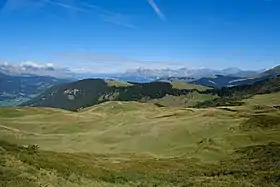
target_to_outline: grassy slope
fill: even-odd
[[[30,154],[25,151],[13,151],[1,144],[1,157],[0,177],[5,178],[0,181],[4,181],[12,178],[14,182],[19,181],[29,181],[34,186],[39,186],[38,183],[65,186],[105,186],[124,185],[135,186],[139,185],[146,186],[158,185],[163,186],[260,186],[279,186],[279,158],[280,148],[279,144],[269,144],[269,142],[280,142],[280,111],[273,107],[280,105],[279,92],[274,94],[258,95],[244,101],[244,106],[197,109],[160,108],[153,105],[135,102],[108,102],[88,108],[76,113],[66,111],[43,108],[8,108],[0,110],[0,138],[19,144],[38,144],[42,150],[37,154]],[[73,153],[65,154],[64,151]],[[19,165],[21,170],[17,169]]]
[[[212,88],[200,85],[193,84],[182,82],[184,81],[172,81],[172,84],[173,88],[178,89],[184,89],[193,90],[204,91],[209,89],[213,89]]]
[[[280,104],[280,92],[276,92],[276,93],[267,94],[257,95],[245,100],[246,104],[253,105],[260,105],[275,106],[279,106]]]
[[[225,87],[221,89],[211,90],[206,90],[205,93],[208,93],[217,94],[219,97],[212,100],[208,100],[204,101],[198,103],[195,107],[202,108],[207,107],[226,106],[230,105],[231,106],[238,106],[243,104],[243,100],[247,98],[249,98],[259,94],[266,94],[275,93],[280,91],[280,76],[277,77],[268,79],[256,83],[251,85],[245,85],[230,87]]]
[[[46,113],[44,109],[35,110],[31,108],[23,109],[17,109],[17,112],[10,114],[11,111],[6,112],[6,117],[1,119],[2,128],[1,137],[12,142],[25,143],[23,144],[35,143],[39,144],[43,149],[69,151],[81,151],[105,153],[127,152],[146,153],[155,155],[168,156],[176,156],[184,154],[191,156],[209,160],[218,158],[224,155],[226,150],[231,149],[237,145],[250,143],[250,140],[244,139],[240,139],[241,142],[233,140],[228,142],[223,141],[232,133],[228,127],[236,128],[242,120],[238,114],[220,109],[207,109],[203,110],[191,109],[182,109],[160,108],[153,105],[131,102],[108,102],[87,109],[78,113],[67,112],[58,110],[52,113],[50,109]],[[210,152],[206,149],[197,151],[201,146],[197,143],[205,139],[211,139],[215,142],[214,147],[215,151]],[[236,133],[239,136],[241,132],[237,130]],[[14,118],[8,117],[14,115],[18,116]],[[27,115],[21,116],[24,111]]]
[[[117,87],[125,87],[134,85],[127,82],[124,82],[115,80],[111,80],[109,79],[104,81],[108,84],[109,87],[114,87],[112,86]]]
[[[195,157],[207,161],[216,160],[224,156],[232,149],[241,146],[245,146],[249,144],[263,143],[267,140],[275,141],[279,141],[278,131],[266,133],[259,133],[254,131],[244,132],[238,126],[250,116],[254,114],[253,107],[247,106],[240,108],[236,107],[237,111],[230,111],[223,109],[216,108],[204,109],[191,109],[159,108],[153,105],[134,102],[107,102],[84,110],[78,113],[74,113],[62,110],[27,108],[20,108],[15,110],[9,109],[1,109],[0,118],[1,116],[0,138],[8,140],[12,142],[26,144],[35,143],[39,144],[42,149],[50,150],[69,151],[78,151],[101,153],[147,153],[151,155],[164,156],[177,156],[186,155],[190,157]],[[201,150],[199,142],[210,139],[214,142]],[[272,114],[278,116],[278,111],[273,109]]]
[[[216,95],[208,94],[202,94],[197,92],[193,92],[191,93],[187,93],[189,94],[179,96],[167,95],[165,97],[158,99],[154,99],[146,101],[149,103],[153,103],[159,106],[172,107],[193,107],[202,102],[204,103],[205,102],[214,100],[214,99],[218,97]]]
[[[175,107],[192,107],[197,105],[198,103],[203,102],[210,101],[218,97],[216,95],[199,93],[208,90],[212,89],[212,88],[199,85],[186,83],[181,81],[172,81],[172,87],[175,89],[184,90],[182,89],[189,90],[196,90],[187,94],[176,96],[167,94],[167,95],[161,98],[157,99],[148,100],[147,102],[157,104],[158,106]]]
[[[215,187],[240,186],[248,187],[255,186],[263,186],[272,187],[279,186],[279,162],[280,144],[274,143],[245,147],[235,150],[233,155],[226,160],[213,164],[202,164],[196,160],[184,158],[161,158],[147,157],[139,155],[103,155],[80,153],[80,154],[45,151],[38,150],[36,146],[21,147],[0,140],[0,186],[11,187],[23,187],[28,186],[32,187],[51,186],[73,187],[84,186],[90,186],[94,187],[103,186],[167,186],[194,186],[207,187],[211,186]]]

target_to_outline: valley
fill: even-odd
[[[0,107],[5,106],[16,106],[22,103],[27,101],[43,92],[48,88],[52,87],[52,86],[61,84],[73,81],[76,79],[57,78],[48,76],[30,75],[10,75],[2,73],[1,72],[1,63],[0,65]]]

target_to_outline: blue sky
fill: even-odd
[[[239,67],[245,69],[262,69],[280,64],[280,0],[274,0],[133,0],[0,0],[0,62],[19,63],[25,61],[31,61],[37,63],[52,63],[58,66],[89,70],[96,72],[115,72],[139,67],[154,68],[178,68],[182,67],[197,68],[205,67],[214,68]]]

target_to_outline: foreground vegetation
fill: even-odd
[[[202,164],[196,160],[181,158],[166,158],[144,157],[132,155],[98,155],[81,153],[77,154],[72,153],[62,153],[47,151],[40,151],[36,145],[25,147],[19,146],[8,143],[4,141],[0,141],[0,186],[10,187],[15,186],[19,187],[24,186],[36,187],[43,186],[141,186],[224,186],[263,186],[272,187],[280,185],[280,155],[280,144],[271,142],[270,144],[250,146],[236,149],[232,155],[227,159],[215,164]]]

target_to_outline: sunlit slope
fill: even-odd
[[[251,123],[250,119],[255,115],[254,107],[247,106],[241,107],[197,109],[161,108],[153,105],[135,102],[107,102],[83,110],[77,113],[61,110],[28,108],[8,109],[1,109],[0,116],[1,120],[0,133],[0,139],[4,139],[13,142],[23,144],[37,144],[43,149],[48,150],[101,153],[131,153],[146,154],[165,157],[174,156],[179,156],[199,158],[206,161],[216,160],[225,156],[235,148],[248,145],[255,144],[266,143],[270,141],[280,141],[280,132],[277,124],[267,128],[258,127],[254,128],[254,126],[249,129],[244,129],[244,123]],[[274,120],[280,119],[278,110],[263,113],[262,119],[272,115]]]
[[[275,187],[280,185],[279,179],[280,147],[280,130],[279,93],[252,96],[250,99],[243,100],[244,105],[237,106],[200,109],[184,108],[171,108],[157,107],[152,104],[133,102],[107,102],[75,112],[46,108],[0,108],[0,186],[34,187],[45,186],[80,187],[147,186],[192,186],[215,187],[242,186],[246,187],[257,186]],[[26,147],[21,147],[2,141],[3,139]],[[31,144],[39,144],[39,150],[34,146],[27,146]]]
[[[247,105],[259,105],[276,106],[280,106],[280,92],[276,92],[276,93],[267,94],[257,95],[245,100],[244,100]]]
[[[186,94],[180,95],[175,95],[167,94],[163,97],[153,99],[145,101],[148,103],[152,103],[162,107],[191,107],[195,106],[199,103],[210,101],[218,97],[217,95],[211,93],[207,93],[206,94],[207,90],[212,90],[212,88],[200,85],[193,84],[182,82],[184,81],[172,81],[171,84],[173,88],[173,89],[184,90],[192,90],[192,91]]]
[[[195,91],[188,93],[189,94],[179,96],[167,95],[163,97],[158,99],[153,99],[146,102],[149,103],[153,103],[158,106],[167,107],[193,107],[199,104],[200,103],[209,102],[219,97],[217,95],[200,93],[196,91]]]
[[[198,103],[195,107],[206,107],[227,106],[236,106],[244,104],[242,100],[250,98],[254,96],[258,95],[258,97],[263,97],[260,95],[267,94],[268,94],[280,92],[280,76],[272,78],[269,78],[261,81],[250,85],[245,85],[229,87],[225,87],[221,89],[217,90],[215,90],[216,94],[220,97],[210,100]],[[265,102],[261,104],[267,104]]]
[[[204,91],[209,89],[213,89],[210,87],[208,87],[200,85],[188,83],[181,81],[175,81],[177,80],[171,82],[171,83],[173,87],[173,88],[178,89],[184,89],[193,90]]]

